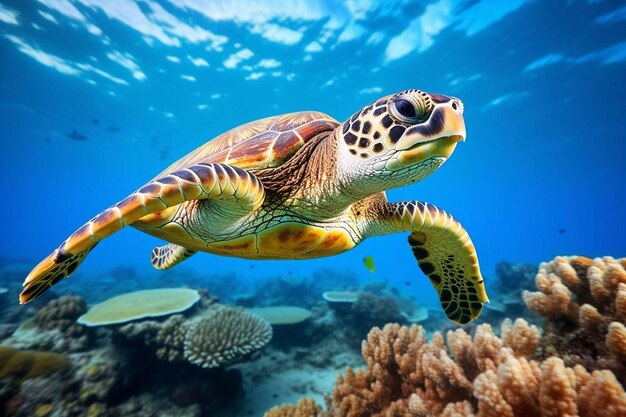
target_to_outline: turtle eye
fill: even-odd
[[[389,106],[391,115],[400,122],[412,124],[423,122],[428,119],[432,110],[432,103],[427,98],[427,96],[417,95],[419,96],[403,94],[393,97]]]
[[[394,103],[394,105],[398,113],[403,116],[407,118],[415,118],[416,115],[414,106],[407,100],[401,99]]]

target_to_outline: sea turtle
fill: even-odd
[[[172,243],[153,249],[151,262],[158,269],[170,268],[199,251],[250,259],[307,259],[334,255],[350,250],[367,237],[409,231],[409,243],[422,271],[427,275],[437,291],[445,313],[453,321],[464,324],[477,318],[487,298],[474,246],[464,228],[450,215],[431,204],[415,201],[389,203],[383,191],[420,181],[441,166],[465,137],[462,102],[457,98],[411,89],[381,98],[360,110],[342,124],[320,112],[297,112],[251,122],[226,132],[182,158],[129,196],[102,212],[78,229],[27,276],[20,298],[21,303],[32,301],[74,271],[99,241],[129,225]]]

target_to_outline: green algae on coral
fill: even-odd
[[[18,350],[8,346],[0,346],[0,379],[6,377],[12,377],[22,379],[44,376],[66,371],[70,368],[70,362],[62,355],[54,353],[44,352],[29,350]]]
[[[101,326],[124,323],[150,317],[156,317],[169,315],[182,312],[190,308],[201,298],[196,290],[185,288],[166,288],[132,292],[116,296],[93,306],[84,314],[78,318],[77,322],[86,326]]]
[[[272,306],[270,307],[251,308],[244,310],[248,313],[257,315],[268,322],[272,325],[281,325],[296,324],[304,321],[310,318],[312,314],[310,310],[304,308],[292,306]]]

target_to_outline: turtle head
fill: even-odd
[[[463,117],[463,104],[459,99],[437,94],[432,94],[417,90],[407,90],[382,98],[357,112],[340,127],[338,132],[340,160],[342,164],[342,169],[347,176],[365,180],[358,186],[380,190],[402,186],[421,180],[436,170],[453,152],[458,142],[465,139],[465,127]]]

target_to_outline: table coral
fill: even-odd
[[[106,300],[93,306],[84,314],[78,318],[78,322],[86,326],[105,326],[131,322],[147,318],[167,316],[186,311],[195,305],[201,298],[197,290],[186,288],[162,288],[156,289],[136,291],[119,295]]]
[[[538,292],[524,292],[523,297],[526,304],[531,311],[545,318],[544,333],[542,341],[543,357],[553,355],[562,357],[568,367],[579,363],[587,369],[611,369],[622,383],[626,383],[626,269],[626,258],[616,259],[609,257],[592,259],[583,257],[558,257],[550,262],[541,264],[535,282]]]

